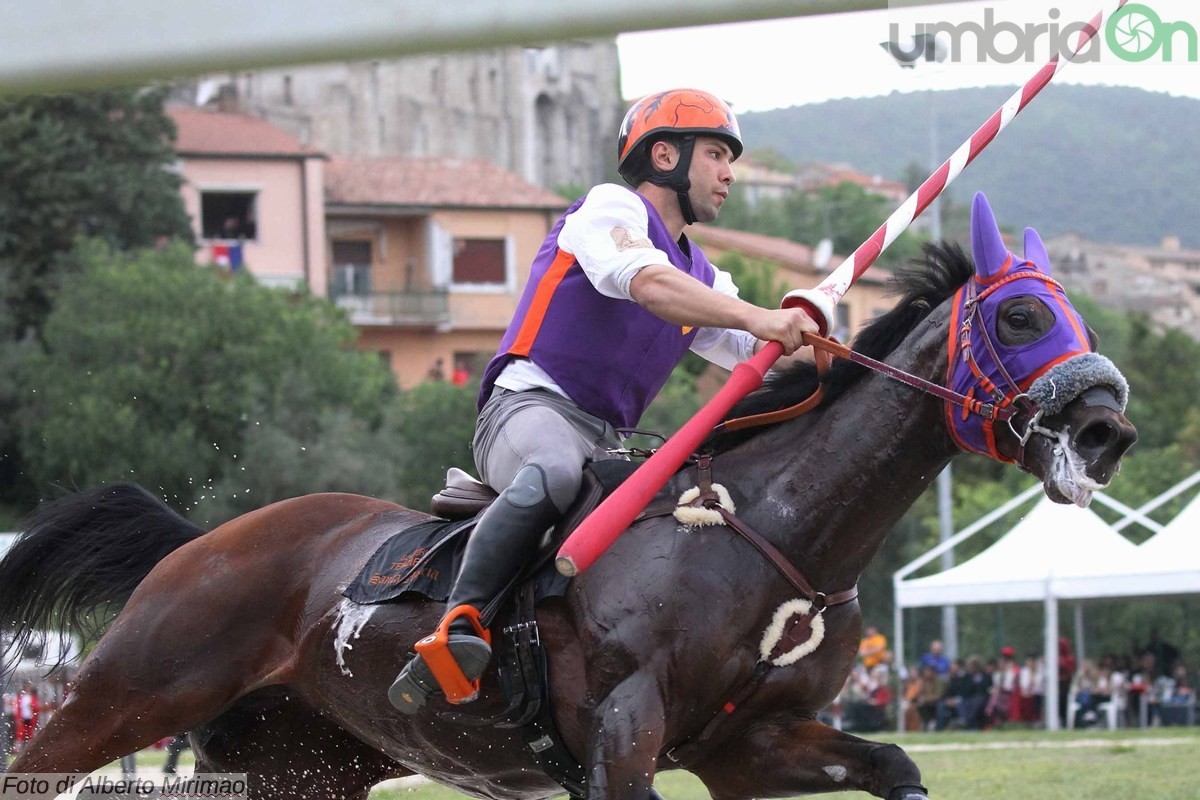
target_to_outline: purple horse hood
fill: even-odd
[[[971,242],[976,274],[955,296],[948,369],[948,386],[961,394],[1000,406],[1012,405],[1018,396],[1027,394],[1042,411],[1054,414],[1086,389],[1097,384],[1111,385],[1123,409],[1128,390],[1125,380],[1107,358],[1092,352],[1087,325],[1070,303],[1062,286],[1052,279],[1048,253],[1036,230],[1025,228],[1022,258],[1009,251],[984,194],[975,194],[971,219]],[[1053,316],[1053,326],[1034,341],[1007,345],[996,335],[1000,306],[1007,298],[1029,296],[1041,302]],[[947,423],[959,448],[1011,462],[997,452],[992,419],[947,408]]]

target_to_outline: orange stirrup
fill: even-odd
[[[481,624],[479,611],[472,606],[463,604],[446,613],[436,631],[415,644],[415,649],[422,657],[441,687],[448,702],[455,704],[469,702],[479,695],[481,679],[468,680],[448,648],[449,626],[457,617],[466,617],[481,638],[491,646],[490,632]]]

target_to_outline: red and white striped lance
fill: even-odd
[[[576,575],[589,567],[620,535],[737,401],[761,385],[764,375],[782,353],[782,344],[769,341],[754,357],[737,365],[723,388],[579,525],[559,550],[555,565],[563,575]],[[909,197],[868,240],[813,289],[791,291],[783,300],[784,307],[804,306],[816,320],[825,320],[823,334],[829,331],[833,318],[833,309],[856,280],[909,225],[926,208],[1065,65],[1057,53],[1024,87],[1017,92]],[[1075,58],[1099,30],[1105,12],[1100,12],[1081,31],[1071,59]],[[1115,11],[1129,0],[1118,0]]]
[[[878,257],[941,193],[1050,81],[1067,63],[1078,55],[1098,32],[1105,14],[1102,10],[1078,33],[1079,39],[1069,59],[1062,59],[1057,52],[1044,67],[1016,92],[903,203],[868,240],[861,245],[815,288],[826,296],[836,305],[852,285]],[[1118,0],[1114,11],[1124,6],[1129,0]]]

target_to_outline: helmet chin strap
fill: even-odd
[[[697,221],[694,211],[691,204],[687,189],[677,190],[677,195],[681,211],[686,225],[691,225]]]
[[[680,209],[686,225],[690,225],[697,221],[688,193],[690,189],[690,180],[688,175],[693,155],[695,140],[695,135],[685,135],[680,137],[678,145],[679,151],[679,160],[675,168],[668,172],[656,172],[647,178],[649,182],[676,190]]]

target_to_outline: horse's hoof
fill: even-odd
[[[417,713],[429,698],[440,691],[440,686],[422,656],[416,655],[401,671],[389,689],[388,698],[392,705],[402,713],[410,715]],[[451,634],[447,646],[468,681],[474,681],[482,675],[491,657],[491,647],[479,637],[457,634]]]
[[[887,796],[887,800],[929,800],[925,787],[921,786],[897,786],[892,789]]]

